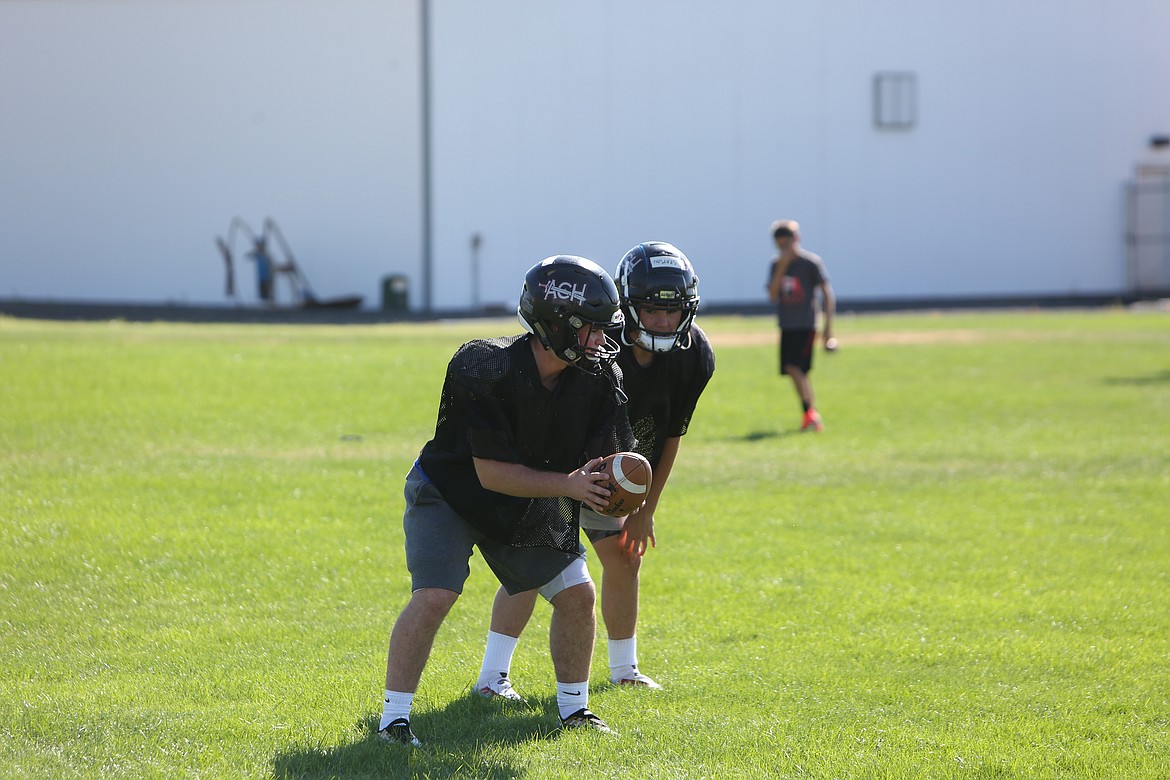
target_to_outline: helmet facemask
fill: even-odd
[[[627,326],[622,333],[622,342],[628,345],[635,345],[648,351],[662,353],[690,348],[692,341],[690,329],[697,311],[697,300],[678,305],[659,299],[653,300],[623,301],[623,308],[627,315]],[[657,331],[646,327],[642,322],[639,310],[643,308],[682,312],[676,329],[666,331]]]
[[[624,324],[623,314],[619,311],[615,314],[619,321],[601,324],[583,321],[580,316],[573,314],[566,317],[563,323],[550,323],[548,340],[542,339],[542,343],[561,359],[570,364],[591,373],[600,373],[604,366],[616,360],[620,350],[620,345],[608,332],[620,330]],[[593,348],[588,345],[589,331],[585,331],[585,343],[582,342],[581,333],[584,328],[592,329],[601,328],[605,331],[603,344]]]

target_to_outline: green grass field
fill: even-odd
[[[443,369],[455,346],[470,337],[517,332],[515,320],[349,327],[49,323],[0,318],[0,772],[9,777],[436,778],[1170,778],[1170,313],[1111,310],[841,316],[839,354],[819,355],[813,376],[827,431],[796,434],[801,413],[790,385],[775,374],[774,322],[767,318],[699,318],[717,347],[718,372],[702,400],[657,518],[659,546],[645,557],[639,649],[643,668],[667,687],[660,693],[606,686],[604,639],[597,641],[591,704],[621,735],[557,734],[546,605],[539,605],[511,670],[530,706],[511,709],[467,695],[477,673],[496,581],[477,557],[466,592],[443,627],[416,699],[414,725],[425,746],[415,751],[374,740],[390,626],[408,597],[401,525],[403,476],[433,427]]]

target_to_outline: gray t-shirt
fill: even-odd
[[[817,301],[816,289],[820,284],[829,282],[829,276],[821,258],[813,253],[798,248],[797,255],[786,268],[781,284],[778,311],[779,324],[782,329],[816,329]],[[769,272],[768,281],[770,282],[779,258],[773,259]]]

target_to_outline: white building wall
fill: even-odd
[[[276,220],[319,297],[362,294],[376,304],[381,276],[394,271],[416,276],[420,262],[418,3],[363,0],[7,0],[0,4],[0,297],[165,302],[224,303],[224,268],[214,241],[237,215],[257,229],[268,215]],[[240,259],[236,275],[241,294],[255,301],[254,268]]]
[[[720,302],[758,301],[771,246],[767,225],[778,216],[800,219],[808,248],[825,256],[840,297],[852,298],[1121,292],[1125,284],[1122,187],[1152,134],[1170,132],[1170,4],[1164,0],[819,0],[735,0],[724,4],[695,0],[431,0],[433,305],[443,310],[479,303],[514,305],[521,273],[542,256],[560,252],[582,253],[610,268],[633,242],[658,239],[676,242],[699,266],[704,300]],[[419,42],[420,2],[413,0],[8,0],[0,4],[0,298],[222,302],[223,266],[212,241],[237,214],[256,226],[275,216],[320,296],[360,293],[376,305],[383,274],[407,273],[414,307],[423,301]],[[918,82],[918,123],[909,131],[876,130],[872,121],[872,75],[889,70],[914,72]],[[472,289],[470,270],[473,234],[481,235],[479,291]],[[242,266],[240,287],[252,295],[251,268]]]
[[[576,3],[449,0],[436,5],[435,154],[437,304],[454,305],[471,300],[466,278],[471,233],[482,233],[481,263],[499,274],[483,282],[482,300],[511,300],[521,270],[546,253],[576,251],[612,268],[626,247],[645,239],[673,240],[697,263],[707,301],[758,300],[772,248],[767,225],[778,216],[800,219],[807,247],[825,256],[840,296],[853,298],[1121,291],[1125,283],[1122,186],[1151,134],[1170,128],[1170,3],[1158,0],[1117,3],[1051,0],[971,2],[829,0],[813,3],[740,0],[722,5],[696,0]],[[872,75],[887,70],[912,71],[918,79],[918,125],[910,131],[875,130],[872,120]]]

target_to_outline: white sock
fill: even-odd
[[[561,719],[569,716],[588,705],[588,680],[582,682],[570,683],[557,682],[557,703]]]
[[[508,676],[514,651],[518,642],[518,637],[513,637],[495,632],[489,631],[479,678],[476,684],[477,689],[489,686]]]
[[[387,727],[390,723],[399,718],[404,718],[409,721],[414,694],[394,691],[387,689],[384,693],[384,705],[379,727],[379,731]]]
[[[619,640],[608,637],[608,652],[611,681],[615,681],[632,676],[637,664],[637,645],[636,636]]]

